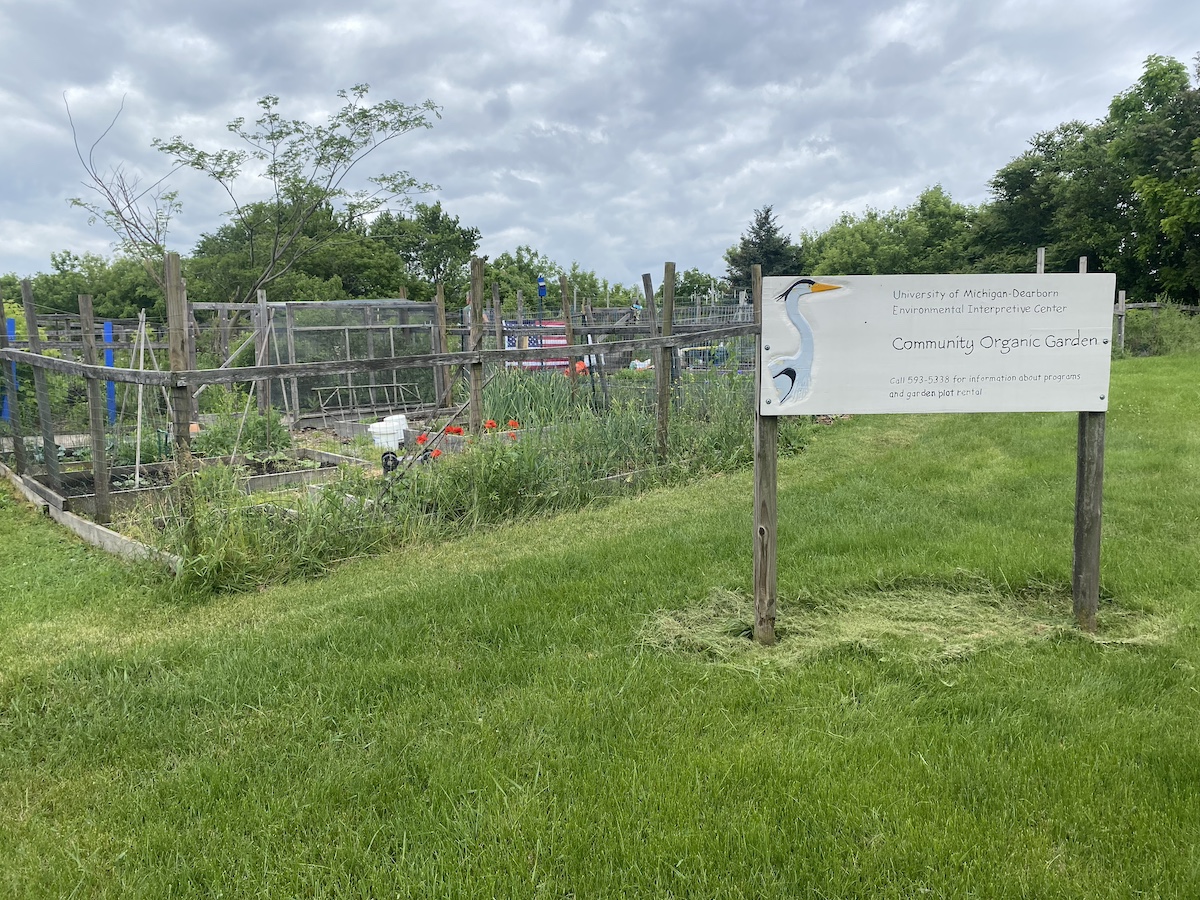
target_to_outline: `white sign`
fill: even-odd
[[[1105,411],[1108,403],[1115,274],[1015,274],[794,277],[764,277],[760,412],[765,415],[964,412]]]

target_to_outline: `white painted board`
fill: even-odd
[[[1108,404],[1115,275],[1108,273],[1083,274],[939,275],[792,277],[764,277],[760,412],[765,415],[977,412],[1106,411]]]

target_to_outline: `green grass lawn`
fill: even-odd
[[[1200,896],[1200,356],[1116,361],[1106,467],[1103,592],[1096,640],[1071,628],[1069,588],[1075,437],[1074,415],[860,417],[819,432],[804,453],[780,463],[780,646],[765,651],[737,636],[749,620],[751,474],[738,474],[342,567],[328,578],[204,601],[173,599],[162,583],[77,544],[0,490],[0,895],[15,897],[906,897]]]

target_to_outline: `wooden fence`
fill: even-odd
[[[176,255],[168,255],[167,284],[169,370],[161,371],[99,365],[96,358],[90,298],[81,297],[83,362],[44,355],[38,338],[40,321],[34,309],[28,282],[23,283],[29,339],[24,348],[8,346],[6,331],[0,328],[0,354],[9,402],[15,469],[21,475],[28,469],[24,440],[30,429],[21,419],[12,362],[33,367],[42,453],[52,487],[59,486],[55,435],[44,373],[55,372],[87,381],[97,520],[108,519],[104,419],[93,407],[100,403],[100,385],[105,382],[167,389],[170,401],[171,432],[178,460],[188,459],[195,397],[209,385],[254,382],[268,395],[272,381],[294,386],[297,378],[330,375],[347,376],[432,368],[438,387],[439,406],[446,405],[455,369],[468,373],[470,428],[475,434],[483,430],[482,404],[483,370],[488,365],[524,364],[567,359],[567,370],[574,382],[577,360],[646,351],[658,359],[659,448],[665,450],[670,402],[663,402],[665,384],[668,399],[672,356],[685,345],[710,344],[759,333],[759,326],[751,321],[711,327],[694,324],[670,327],[670,290],[664,317],[659,325],[649,282],[646,293],[648,321],[598,324],[586,312],[572,313],[565,277],[561,282],[562,326],[523,326],[507,330],[496,305],[491,322],[497,349],[484,349],[482,261],[474,259],[470,314],[466,327],[448,328],[440,290],[432,321],[415,327],[429,329],[436,352],[296,363],[292,351],[287,362],[270,363],[264,329],[270,322],[270,307],[259,300],[256,365],[240,367],[231,365],[241,348],[221,368],[201,369],[195,367],[195,334]],[[560,345],[535,347],[520,339],[554,334],[566,338]],[[450,337],[461,337],[465,349],[449,351]],[[509,346],[508,335],[517,334],[516,346]],[[281,304],[287,317],[289,304]]]

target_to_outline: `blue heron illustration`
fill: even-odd
[[[809,278],[798,278],[774,299],[784,302],[787,318],[795,328],[800,338],[800,346],[796,354],[790,357],[772,360],[767,366],[781,403],[791,400],[803,400],[809,392],[814,354],[814,340],[811,328],[799,309],[800,298],[815,293],[837,289],[841,286],[822,283]]]

